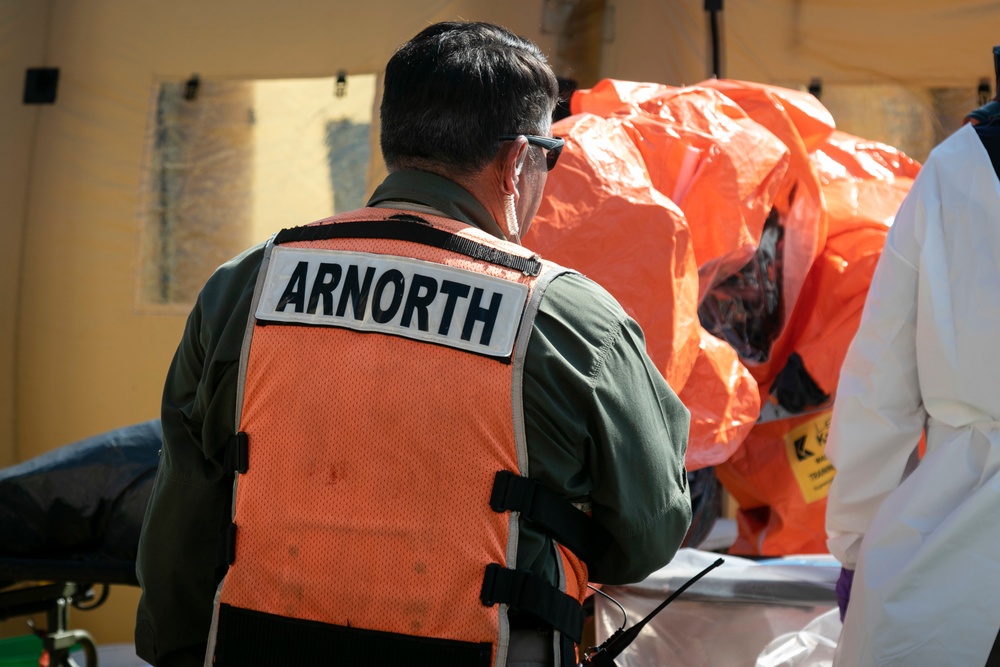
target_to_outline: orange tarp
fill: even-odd
[[[823,402],[801,407],[801,415],[771,408],[758,424],[762,404],[775,403],[769,391],[778,376],[787,381],[796,370],[816,387],[813,396],[834,395],[840,366],[858,322],[870,279],[889,224],[920,166],[895,149],[836,131],[831,114],[812,95],[773,86],[715,79],[685,88],[605,79],[590,90],[576,91],[571,101],[572,116],[555,124],[552,133],[567,139],[559,167],[549,174],[545,198],[525,243],[548,258],[581,271],[607,288],[642,326],[651,358],[691,411],[692,422],[687,462],[690,470],[715,465],[720,478],[741,505],[739,552],[771,554],[823,550],[825,489],[833,470],[824,462]],[[804,485],[801,477],[819,471],[817,486]]]
[[[524,243],[552,260],[576,268],[607,288],[644,329],[651,358],[693,414],[687,462],[690,470],[721,463],[737,448],[758,416],[759,402],[756,384],[731,347],[718,342],[699,324],[697,310],[701,294],[698,254],[717,265],[727,262],[738,267],[751,256],[776,188],[773,182],[785,170],[786,150],[723,96],[711,91],[606,81],[591,91],[579,91],[571,100],[575,115],[556,124],[552,132],[567,139],[559,167],[549,174],[545,197]],[[739,229],[716,235],[707,222],[715,205],[725,208],[714,213],[739,222]],[[670,197],[685,203],[709,202],[696,208],[697,228],[692,225],[683,206]],[[733,189],[729,197],[715,197],[712,189],[723,182]]]
[[[891,222],[920,166],[893,148],[836,131],[810,154],[823,193],[827,211],[828,231],[825,247],[813,263],[786,329],[786,347],[799,355],[808,374],[824,393],[835,397],[840,368],[859,323],[868,288]],[[715,470],[738,504],[738,539],[731,552],[753,555],[826,552],[825,535],[826,493],[834,472],[823,454],[830,412],[828,408],[802,416],[792,415],[755,426],[734,456]],[[774,376],[758,376],[764,401]],[[785,364],[786,359],[777,358],[768,370]]]
[[[648,353],[674,390],[685,385],[698,351],[697,274],[689,232],[680,208],[651,186],[643,161],[621,119],[582,115],[563,120],[555,131],[567,141],[557,169],[550,173],[543,202],[523,243],[546,258],[581,271],[610,291],[645,331]]]

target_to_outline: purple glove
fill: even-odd
[[[854,574],[854,570],[843,568],[842,569],[836,585],[836,593],[840,614],[840,618],[843,623],[850,598]]]

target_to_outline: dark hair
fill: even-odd
[[[557,81],[543,54],[535,44],[495,25],[479,22],[433,24],[397,50],[386,66],[381,111],[381,148],[386,164],[391,168],[415,164],[431,164],[458,172],[473,173],[483,168],[498,152],[501,134],[539,134],[547,130],[559,94]]]

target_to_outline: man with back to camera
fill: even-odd
[[[563,142],[549,135],[558,92],[555,77],[535,44],[486,23],[443,23],[428,27],[397,51],[386,67],[381,115],[381,146],[390,173],[365,208],[282,233],[221,266],[200,294],[168,374],[161,406],[165,444],[140,543],[137,571],[143,590],[137,617],[136,652],[159,667],[208,664],[573,665],[587,582],[636,582],[671,559],[688,529],[691,513],[684,461],[689,415],[647,356],[641,330],[606,291],[582,276],[546,262],[518,244],[539,206],[548,170],[555,166]]]

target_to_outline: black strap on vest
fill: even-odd
[[[589,565],[597,562],[604,554],[612,542],[612,537],[608,531],[585,513],[536,481],[505,470],[496,473],[489,506],[496,512],[515,511],[539,526],[544,532],[571,551]]]
[[[226,470],[242,474],[246,473],[248,469],[248,434],[242,431],[231,437],[226,450],[224,463]]]
[[[223,464],[225,471],[241,474],[247,473],[249,463],[249,449],[248,434],[241,431],[230,438],[225,449]],[[216,577],[221,580],[229,566],[233,564],[235,560],[236,539],[237,525],[231,522],[228,518],[224,527],[222,537],[217,550]]]
[[[520,611],[530,613],[571,639],[577,644],[581,643],[585,617],[585,611],[580,603],[527,570],[512,570],[495,563],[487,566],[481,592],[481,602],[488,607],[500,603],[507,604]]]
[[[415,215],[395,214],[384,220],[367,220],[313,225],[284,229],[277,234],[274,241],[275,245],[292,242],[314,241],[341,238],[385,239],[406,241],[439,248],[478,260],[516,270],[531,276],[537,276],[542,268],[538,257],[524,258],[433,227],[429,222]]]

